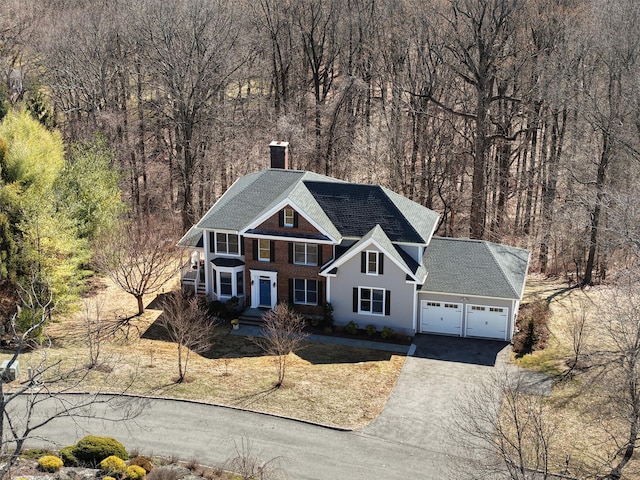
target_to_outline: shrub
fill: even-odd
[[[322,326],[325,328],[332,328],[334,324],[333,307],[331,303],[325,303],[323,306],[323,317]]]
[[[102,480],[117,480],[114,477],[110,476],[107,475],[107,476],[102,477]]]
[[[123,460],[128,460],[128,455],[123,445],[115,439],[108,437],[101,437],[89,435],[80,440],[73,449],[73,455],[77,458],[80,463],[92,465],[96,465],[104,459],[110,456],[116,456]]]
[[[385,339],[389,338],[390,339],[394,338],[396,336],[396,332],[391,328],[387,326],[386,325],[383,329],[381,333],[381,337]]]
[[[137,480],[141,479],[146,476],[147,471],[143,467],[136,465],[131,465],[126,468],[125,475],[127,480]]]
[[[119,475],[125,472],[127,468],[127,466],[124,460],[114,455],[113,455],[106,458],[100,462],[99,466],[101,471],[106,474]]]
[[[55,453],[48,449],[27,449],[22,453],[22,457],[29,459],[38,459],[46,455],[55,455]]]
[[[55,472],[59,470],[63,465],[63,460],[56,456],[52,455],[47,455],[38,459],[38,464],[41,470],[48,472]]]
[[[377,331],[377,329],[375,325],[367,325],[366,328],[366,332],[368,336],[374,336]]]
[[[63,460],[64,466],[71,467],[75,467],[79,465],[78,460],[73,453],[75,446],[67,446],[60,449],[58,453],[59,457]]]
[[[549,307],[546,300],[537,300],[531,303],[521,306],[516,322],[517,332],[514,336],[513,341],[513,349],[516,354],[521,355],[545,348],[549,335],[548,323],[550,315]]]
[[[152,471],[153,470],[153,466],[151,462],[150,458],[149,458],[145,456],[139,456],[139,455],[134,457],[129,460],[129,465],[135,465],[143,468],[148,473]]]
[[[344,328],[347,333],[351,335],[356,335],[359,327],[357,323],[356,324],[353,320],[346,324]]]

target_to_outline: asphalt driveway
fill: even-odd
[[[222,407],[166,399],[148,400],[132,398],[127,401],[141,412],[136,418],[127,422],[105,422],[100,418],[121,417],[121,408],[109,412],[99,405],[83,418],[58,418],[37,433],[49,442],[31,438],[30,445],[52,442],[58,446],[69,445],[88,433],[111,436],[120,439],[128,449],[137,447],[144,453],[189,459],[194,458],[203,464],[216,465],[232,456],[236,445],[246,438],[251,440],[255,454],[262,460],[277,457],[287,477],[303,480],[328,479],[380,478],[387,480],[414,478],[453,478],[450,468],[456,461],[457,452],[452,449],[445,425],[453,414],[453,400],[463,393],[467,386],[476,384],[505,362],[509,351],[507,343],[421,335],[415,338],[416,350],[406,360],[394,390],[381,416],[369,426],[359,431],[340,431],[292,420]],[[47,403],[40,405],[41,413],[46,414]],[[65,401],[73,402],[73,396],[66,396]]]
[[[435,453],[452,453],[451,435],[447,430],[447,424],[453,415],[455,401],[471,386],[479,384],[496,368],[500,368],[508,363],[510,348],[506,342],[428,335],[416,335],[414,342],[416,348],[412,355],[407,357],[395,387],[380,417],[362,430],[362,434],[427,449]]]

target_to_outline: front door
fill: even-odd
[[[261,277],[259,281],[259,305],[263,307],[271,307],[271,280],[268,278],[263,278]]]

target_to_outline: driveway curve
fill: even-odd
[[[393,393],[380,417],[370,425],[359,431],[342,431],[293,420],[229,408],[176,400],[127,398],[115,411],[101,404],[85,418],[59,418],[37,431],[39,439],[28,440],[31,446],[42,446],[49,442],[59,446],[71,445],[86,434],[112,436],[123,442],[128,449],[136,449],[145,454],[191,459],[205,465],[219,465],[234,455],[234,445],[240,445],[243,439],[249,439],[252,445],[252,454],[264,461],[275,457],[286,479],[345,479],[366,478],[401,479],[414,478],[418,471],[420,478],[446,478],[452,455],[445,441],[446,432],[443,426],[452,414],[452,399],[464,390],[465,386],[480,381],[507,354],[506,344],[441,337],[418,336],[414,355],[407,358]],[[123,408],[136,408],[141,410],[134,420],[124,422],[100,420],[96,418],[121,418]],[[43,403],[39,414],[46,414],[47,406]]]

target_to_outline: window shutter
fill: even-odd
[[[385,315],[388,316],[390,315],[390,291],[388,290],[386,290],[385,295]]]
[[[253,260],[258,260],[258,241],[257,239],[253,239]]]
[[[293,242],[289,242],[288,245],[288,263],[291,264],[293,263],[293,260],[294,246]]]
[[[322,247],[324,247],[320,244],[319,243],[317,247],[318,249],[318,266],[322,266],[323,265],[322,256]]]
[[[240,254],[244,256],[245,252],[244,241],[244,237],[239,236],[240,250]]]
[[[298,228],[298,214],[295,210],[294,213],[294,221],[293,226],[294,228]]]
[[[353,312],[356,313],[358,312],[358,289],[359,288],[355,287],[353,289]]]
[[[217,272],[214,268],[212,271],[213,279],[213,291],[216,295],[217,293]]]
[[[323,305],[324,301],[324,282],[322,281],[317,281],[317,304],[319,305]]]
[[[384,266],[384,254],[380,252],[378,254],[378,274],[382,275],[383,274]]]
[[[291,277],[288,281],[289,299],[289,303],[293,304],[294,302],[294,281]]]
[[[366,260],[367,262],[366,256],[366,252],[361,252],[361,273],[366,273]]]
[[[278,215],[279,221],[279,227],[283,227],[284,225],[284,210],[280,210]]]
[[[273,241],[269,241],[270,249],[270,262],[275,262],[275,242]]]
[[[209,250],[211,253],[215,253],[215,236],[214,232],[209,232]]]

